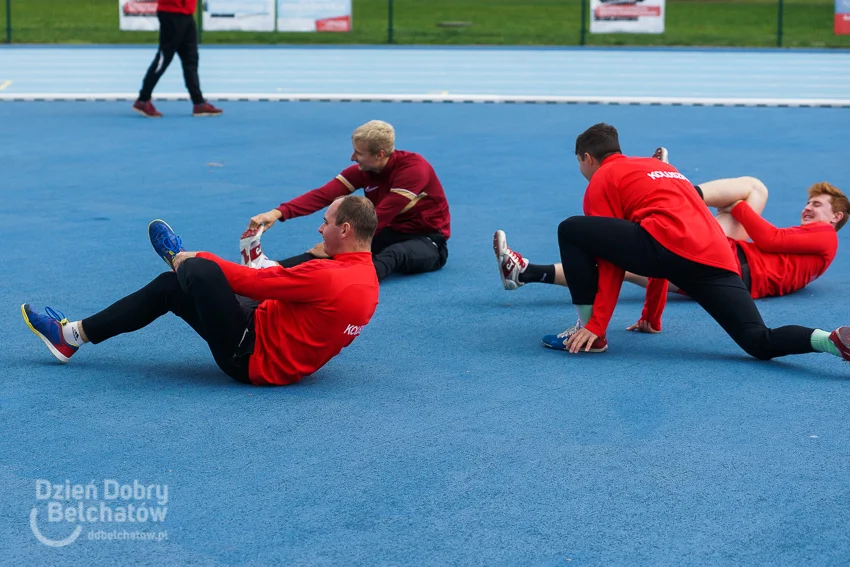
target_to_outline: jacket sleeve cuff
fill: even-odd
[[[605,329],[603,329],[597,324],[591,321],[587,323],[584,328],[593,333],[598,337],[601,337],[605,335]]]

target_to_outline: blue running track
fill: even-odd
[[[625,286],[609,331],[609,353],[574,356],[541,348],[539,336],[565,329],[575,320],[567,289],[542,285],[502,291],[491,246],[493,230],[505,229],[511,245],[537,263],[557,262],[556,223],[580,212],[584,183],[572,154],[576,134],[603,120],[618,126],[625,153],[644,156],[665,144],[675,165],[693,181],[754,174],[771,189],[765,217],[779,226],[797,225],[808,185],[823,179],[850,190],[847,144],[850,108],[735,108],[783,97],[792,106],[826,98],[843,107],[849,91],[846,52],[707,52],[692,50],[203,49],[201,83],[211,95],[295,93],[345,95],[456,93],[466,96],[623,97],[726,99],[725,106],[598,104],[395,104],[384,102],[222,102],[222,118],[192,119],[185,100],[161,101],[162,120],[144,120],[128,108],[152,49],[16,48],[0,50],[0,93],[15,102],[0,103],[0,238],[2,242],[0,400],[0,565],[104,565],[847,565],[850,561],[850,367],[831,356],[813,354],[762,363],[747,357],[699,307],[685,298],[671,297],[660,336],[626,333],[641,311],[642,290]],[[146,240],[149,220],[163,217],[187,245],[237,260],[239,236],[249,217],[329,180],[348,164],[351,129],[375,117],[395,124],[398,148],[420,152],[433,163],[449,195],[453,220],[449,262],[441,272],[386,280],[376,316],[353,345],[316,374],[289,388],[253,388],[234,382],[219,372],[203,342],[181,321],[170,315],[135,334],[83,347],[66,367],[58,364],[20,319],[20,303],[54,307],[80,319],[144,285],[165,268]],[[799,324],[827,329],[850,323],[848,238],[842,230],[838,256],[828,272],[800,293],[757,302],[769,325]],[[300,253],[318,241],[316,215],[275,226],[262,241],[275,258]],[[87,500],[46,498],[41,482],[96,487]],[[157,92],[184,97],[176,65]],[[389,62],[371,80],[366,54]],[[80,94],[121,101],[70,102]],[[76,535],[76,540],[60,548],[43,544]],[[117,520],[133,504],[135,522]],[[54,102],[21,102],[37,94]]]

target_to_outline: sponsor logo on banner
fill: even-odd
[[[275,9],[274,0],[204,0],[202,4],[203,8],[203,27],[205,31],[274,31],[275,23],[274,11]]]
[[[591,0],[591,12],[590,33],[664,33],[665,0]]]
[[[835,14],[835,28],[834,33],[837,35],[850,35],[850,13],[846,13],[842,14]]]
[[[125,16],[155,16],[157,11],[157,0],[129,0],[124,3],[122,10]]]
[[[346,32],[351,31],[351,20],[350,16],[342,16],[338,17],[321,19],[316,21],[316,31],[323,32]]]
[[[119,0],[118,4],[119,10],[119,29],[123,31],[156,31],[160,28],[156,13],[157,9],[157,0]]]
[[[202,11],[203,27],[205,31],[275,31],[275,0],[200,0],[198,3]],[[157,31],[159,27],[157,15],[157,0],[119,0],[119,29],[126,31]]]
[[[351,0],[277,0],[278,4],[277,17],[277,31],[308,32],[324,31],[331,32],[347,32],[352,30],[352,13]]]
[[[835,5],[834,33],[837,35],[846,35],[850,34],[850,0],[836,0]]]
[[[599,19],[626,20],[636,20],[641,17],[661,17],[661,6],[647,6],[635,4],[621,4],[619,5],[603,5],[598,7],[595,12],[595,17]]]
[[[352,30],[352,0],[199,0],[199,8],[202,12],[202,26],[205,31],[261,31],[308,32],[348,32]],[[119,29],[126,31],[156,31],[160,28],[157,16],[157,0],[118,0],[119,16]],[[277,20],[274,12],[277,3]]]

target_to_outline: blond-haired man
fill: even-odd
[[[260,236],[277,222],[311,214],[329,205],[335,199],[360,189],[375,206],[378,218],[376,235],[372,242],[373,259],[379,281],[393,273],[412,274],[435,271],[441,269],[448,257],[447,242],[450,236],[450,213],[444,190],[432,166],[419,154],[395,149],[395,130],[388,122],[373,120],[358,127],[352,134],[352,165],[321,187],[310,191],[271,210],[252,217],[240,243],[243,265],[260,268],[278,265],[289,267],[318,258],[328,258],[327,252],[321,243],[306,253],[276,262],[269,260],[260,247]]]

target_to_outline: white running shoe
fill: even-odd
[[[514,290],[525,284],[518,280],[519,275],[528,267],[529,260],[522,257],[522,255],[512,250],[507,246],[505,233],[501,230],[497,230],[494,235],[493,241],[494,252],[497,258],[500,276],[505,290]]]
[[[270,261],[267,256],[263,253],[260,240],[264,229],[261,225],[258,229],[248,229],[241,235],[239,244],[240,248],[240,258],[242,265],[252,268],[259,269],[265,267]]]
[[[668,150],[664,147],[658,147],[655,151],[653,155],[654,158],[658,159],[664,163],[669,163],[669,157]]]

